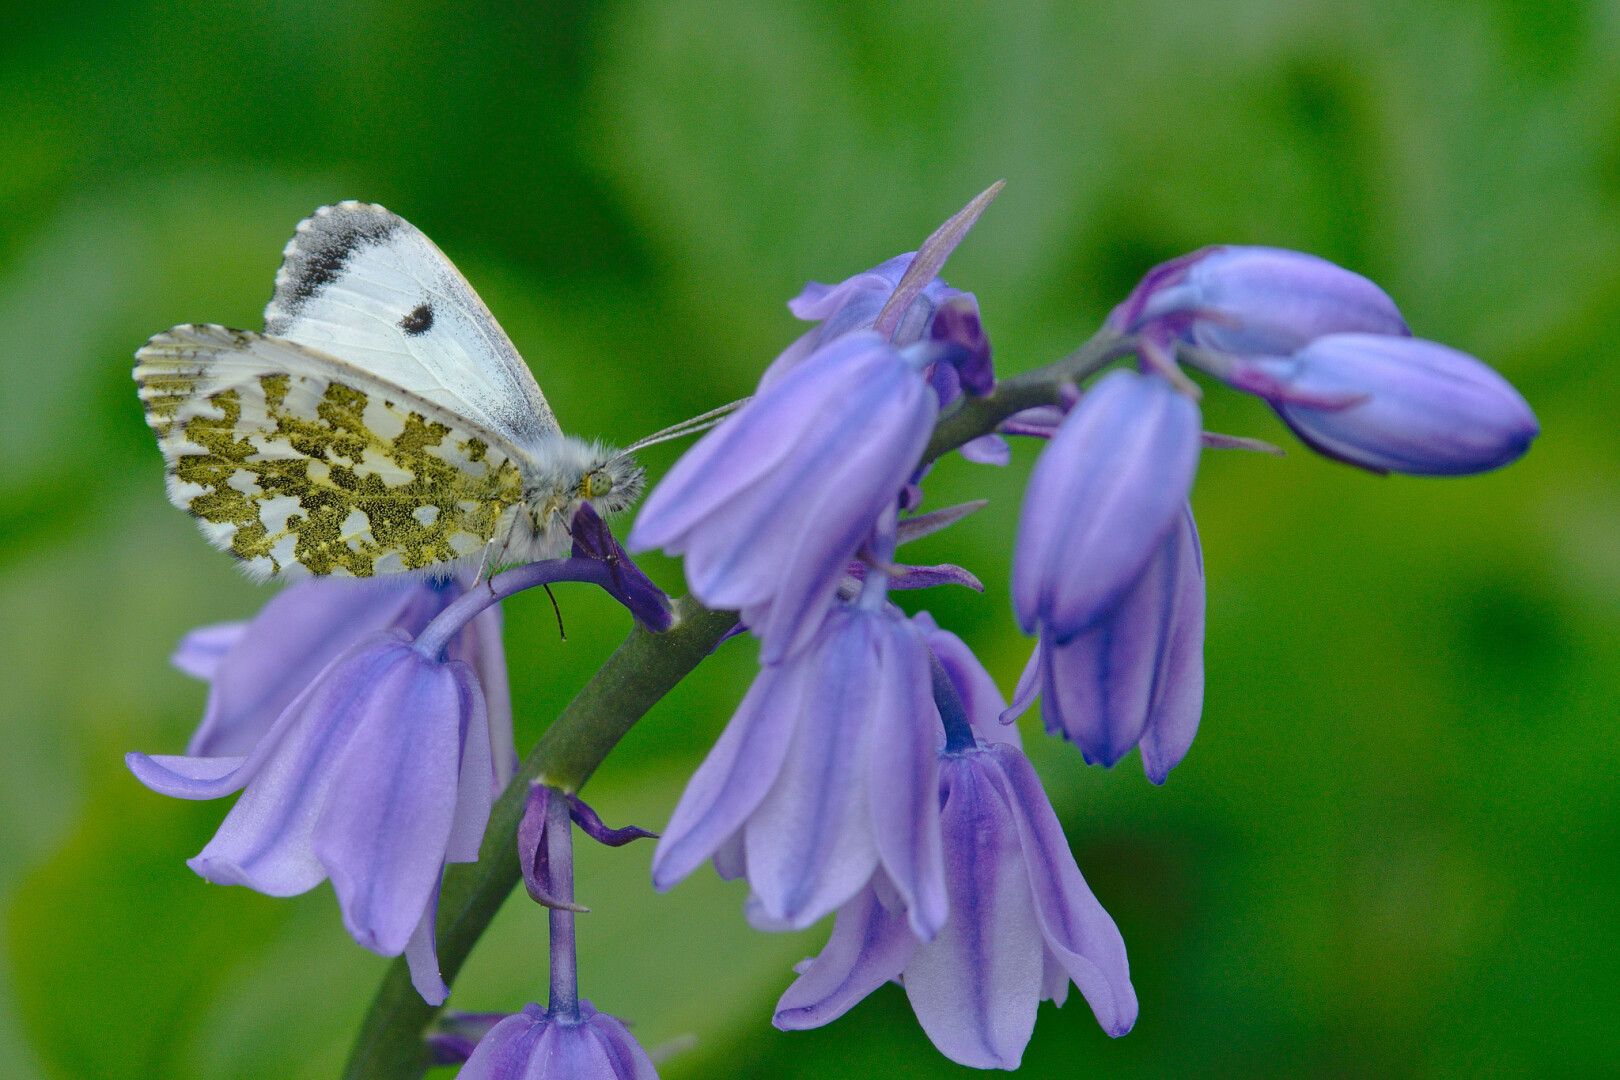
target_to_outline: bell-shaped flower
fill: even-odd
[[[1506,379],[1476,358],[1433,341],[1368,334],[1337,334],[1318,338],[1288,357],[1256,358],[1235,365],[1233,383],[1267,398],[1279,415],[1302,440],[1321,454],[1374,471],[1427,475],[1466,475],[1503,467],[1524,455],[1540,428],[1528,403]]]
[[[654,1064],[621,1020],[596,1010],[588,1000],[580,1000],[575,1014],[565,1019],[552,1016],[535,1003],[499,1022],[483,1037],[458,1074],[461,1080],[657,1080]]]
[[[407,952],[416,988],[435,1005],[448,993],[437,972],[431,937],[442,864],[475,860],[494,796],[487,710],[478,677],[464,660],[441,661],[418,650],[401,630],[370,633],[344,650],[293,699],[246,756],[188,757],[128,755],[126,761],[138,780],[155,791],[179,798],[210,799],[243,792],[213,838],[188,865],[211,882],[243,885],[274,897],[302,894],[330,876],[349,932],[359,944],[387,957]]]
[[[851,899],[881,866],[906,905],[915,934],[931,938],[945,919],[945,900],[939,849],[936,754],[941,722],[934,702],[928,649],[922,630],[889,605],[873,611],[857,605],[839,605],[828,616],[808,647],[779,665],[763,667],[723,734],[689,783],[658,846],[652,865],[654,886],[666,890],[712,856],[722,877],[746,876],[764,918],[775,925],[804,928]]]
[[[1072,409],[1037,460],[1025,494],[1014,556],[1013,602],[1020,625],[1027,635],[1042,629],[1061,645],[1094,626],[1132,587],[1169,532],[1188,496],[1200,453],[1200,420],[1197,405],[1160,376],[1119,369],[1098,380]]]
[[[1062,644],[1044,629],[1005,716],[1008,722],[1025,709],[1038,693],[1045,730],[1077,744],[1088,762],[1110,767],[1139,745],[1144,768],[1152,782],[1161,784],[1189,750],[1200,721],[1204,686],[1205,586],[1200,546],[1190,507],[1184,507],[1174,526],[1133,586],[1095,626]]]
[[[838,912],[831,938],[819,956],[799,968],[801,974],[780,999],[773,1023],[783,1030],[809,1029],[829,1023],[888,980],[899,979],[925,1032],[941,1052],[958,1063],[981,1068],[1017,1069],[1034,1025],[1040,1000],[1064,1003],[1072,979],[1109,1035],[1122,1036],[1135,1022],[1138,1009],[1124,944],[1116,925],[1087,887],[1034,769],[1016,746],[984,745],[941,757],[939,778],[949,917],[933,940],[921,943],[908,925],[904,901],[881,874]]]
[[[774,664],[808,643],[831,606],[847,565],[871,534],[880,514],[894,505],[926,446],[937,411],[936,399],[915,363],[871,331],[847,333],[812,355],[703,437],[676,464],[648,497],[627,541],[633,551],[659,548],[684,557],[685,576],[694,596],[710,607],[742,611],[744,622],[763,640],[762,662]]]
[[[378,630],[398,629],[413,637],[466,590],[460,581],[385,576],[367,579],[310,578],[284,587],[250,621],[203,626],[184,637],[171,660],[180,670],[210,683],[203,719],[186,747],[188,757],[246,757],[288,705],[338,654],[361,638]],[[449,643],[447,657],[466,661],[476,671],[488,710],[496,788],[503,788],[517,766],[499,605],[492,605],[467,624]]]
[[[1287,355],[1326,334],[1358,332],[1405,336],[1410,332],[1395,303],[1369,279],[1316,256],[1285,249],[1223,245],[1208,247],[1155,267],[1110,315],[1106,325],[1119,332],[1155,332],[1166,338],[1179,337],[1203,348],[1239,355]]]

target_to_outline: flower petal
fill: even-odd
[[[322,578],[293,583],[276,594],[244,628],[234,648],[220,660],[214,672],[204,717],[187,746],[187,755],[213,757],[247,755],[290,702],[343,650],[368,633],[400,625],[414,636],[449,600],[430,583],[384,577],[360,581]]]
[[[798,664],[811,672],[802,687],[791,743],[774,785],[745,823],[744,838],[750,883],[769,916],[802,928],[829,914],[867,883],[880,860],[873,834],[868,782],[872,735],[881,683],[873,614],[845,607],[833,613],[815,649]]]
[[[435,882],[431,897],[408,941],[404,951],[413,987],[428,1005],[438,1007],[448,998],[449,990],[442,977],[436,953],[435,927],[438,904],[439,884]]]
[[[405,655],[376,682],[354,710],[358,718],[354,733],[335,768],[335,779],[312,833],[313,851],[331,877],[347,929],[358,944],[389,957],[402,952],[436,886],[456,814],[466,682],[474,677],[462,662],[435,663],[406,648]],[[484,776],[488,774],[487,758],[478,762]]]
[[[997,763],[1001,791],[1011,809],[1042,934],[1048,946],[1089,1002],[1102,1028],[1112,1036],[1124,1035],[1134,1024],[1138,1009],[1124,944],[1115,923],[1092,894],[1076,864],[1061,827],[1032,766],[1020,752],[1001,745],[986,752]]]
[[[904,901],[914,933],[920,940],[932,940],[946,920],[947,908],[938,809],[938,740],[942,725],[933,697],[928,647],[920,628],[901,618],[882,618],[875,627],[881,677],[876,688],[875,723],[870,733],[869,785],[873,836],[887,875]]]
[[[803,665],[761,669],[730,722],[688,784],[655,851],[652,863],[653,884],[661,891],[670,888],[727,845],[764,798],[778,776],[792,740],[807,671]]]
[[[270,896],[290,896],[309,890],[328,876],[310,845],[315,823],[331,788],[342,753],[354,735],[362,711],[355,706],[408,649],[398,632],[379,632],[352,644],[290,705],[269,735],[262,739],[242,770],[252,770],[250,782],[212,839],[188,865],[202,877],[219,884],[241,884]],[[412,924],[420,909],[411,912]]]
[[[1016,826],[1004,797],[984,772],[981,753],[947,756],[940,765],[945,802],[941,813],[951,916],[933,942],[919,945],[904,970],[903,983],[917,1018],[937,1048],[954,1061],[977,1068],[1016,1069],[1033,1029],[1042,985],[1042,940]]]
[[[178,644],[170,659],[170,664],[183,673],[200,680],[209,681],[213,679],[221,661],[240,641],[249,625],[243,620],[201,626],[187,633]]]
[[[1190,506],[1184,511],[1184,526],[1177,534],[1181,548],[1176,557],[1176,613],[1155,684],[1148,723],[1139,744],[1145,773],[1152,782],[1161,784],[1189,750],[1200,724],[1205,683],[1204,650],[1206,593],[1201,546]]]
[[[484,609],[453,639],[446,651],[446,659],[466,661],[475,670],[483,697],[487,719],[494,789],[497,794],[503,791],[515,773],[518,762],[512,727],[512,708],[503,637],[503,612],[500,604],[496,603]]]
[[[780,998],[772,1022],[779,1030],[806,1030],[830,1023],[889,980],[897,979],[917,946],[903,911],[892,911],[880,902],[870,885],[839,909],[828,943]]]
[[[454,680],[460,698],[459,713],[462,723],[460,766],[456,789],[456,801],[444,856],[445,862],[476,862],[495,796],[488,714],[479,678],[470,667],[461,662],[451,661],[445,667]]]
[[[923,628],[928,645],[944,667],[963,704],[977,737],[986,742],[1007,742],[1021,746],[1021,739],[1016,727],[1000,722],[1006,704],[993,678],[962,639],[955,634],[937,627],[930,616],[924,624],[922,611],[912,620]]]

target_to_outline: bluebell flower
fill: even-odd
[[[413,637],[466,590],[456,578],[436,582],[419,578],[327,579],[311,578],[287,586],[270,599],[252,620],[204,626],[187,634],[171,659],[179,670],[211,683],[202,720],[185,749],[191,757],[246,757],[291,702],[342,650],[377,630],[398,629]],[[496,789],[504,788],[516,767],[511,708],[499,605],[491,605],[465,626],[451,642],[446,656],[467,662],[476,671],[488,711]]]
[[[1200,452],[1200,423],[1197,405],[1160,376],[1119,369],[1100,378],[1071,410],[1037,461],[1026,489],[1014,555],[1013,600],[1019,622],[1026,635],[1042,631],[1061,645],[1092,627],[1121,601],[1167,536],[1188,496]]]
[[[723,878],[746,877],[765,920],[774,925],[803,928],[831,912],[863,888],[881,866],[906,905],[915,933],[931,938],[945,919],[945,900],[939,849],[936,755],[940,725],[923,631],[893,608],[841,604],[830,613],[808,647],[781,664],[762,668],[730,723],[687,786],[652,860],[654,885],[666,890],[711,857]]]
[[[1395,303],[1373,281],[1316,256],[1286,249],[1221,245],[1204,248],[1155,267],[1110,315],[1105,325],[1118,332],[1182,339],[1207,349],[1239,355],[1288,355],[1321,336],[1345,331],[1405,336],[1410,332]]]
[[[1530,405],[1506,379],[1474,357],[1437,343],[1413,338],[1347,333],[1319,337],[1287,357],[1254,358],[1234,364],[1229,382],[1265,397],[1302,441],[1324,455],[1374,471],[1427,475],[1464,475],[1496,469],[1522,457],[1540,429]]]
[[[597,1011],[588,1000],[580,1000],[575,1015],[565,1018],[555,1017],[533,1003],[495,1025],[481,1040],[457,1076],[463,1080],[656,1080],[657,1073],[649,1057],[620,1019]]]
[[[271,896],[295,896],[331,878],[347,930],[358,943],[386,957],[407,953],[416,987],[435,1005],[448,993],[437,972],[431,936],[442,864],[475,861],[495,792],[487,712],[478,679],[468,663],[423,655],[400,629],[370,633],[346,649],[287,706],[246,757],[176,757],[129,754],[126,762],[139,781],[156,791],[179,798],[210,799],[243,792],[213,838],[188,864],[202,877],[220,884],[241,884]]]
[[[1064,1003],[1072,979],[1109,1035],[1121,1036],[1133,1026],[1138,1011],[1124,944],[1114,922],[1087,887],[1033,768],[1016,746],[983,744],[968,751],[944,753],[940,761],[941,826],[950,917],[932,941],[920,941],[908,923],[905,901],[881,874],[839,910],[831,937],[819,956],[799,967],[800,977],[780,998],[773,1023],[783,1030],[808,1029],[829,1023],[888,980],[899,979],[926,1034],[946,1057],[970,1067],[1016,1069],[1033,1028],[1040,1000]]]
[[[1110,767],[1139,744],[1146,773],[1153,782],[1161,784],[1189,750],[1200,721],[1204,684],[1205,589],[1201,550],[1190,507],[1184,507],[1173,528],[1132,587],[1095,625],[1063,644],[1048,630],[1043,630],[1004,718],[1010,722],[1039,695],[1045,730],[1077,744],[1088,762]]]
[[[741,611],[743,620],[762,640],[762,662],[775,664],[807,644],[831,606],[847,565],[870,536],[881,513],[892,507],[925,448],[937,413],[937,400],[915,364],[870,330],[845,334],[798,365],[693,445],[649,495],[627,541],[632,551],[659,548],[684,557],[684,571],[693,595],[710,607]]]

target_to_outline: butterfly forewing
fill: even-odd
[[[300,224],[286,248],[273,299],[265,310],[266,332],[339,356],[456,414],[473,418],[531,454],[547,436],[557,434],[559,428],[531,372],[477,294],[443,253],[420,231],[383,207],[351,201],[322,208]]]
[[[428,568],[466,556],[508,533],[523,498],[522,452],[486,427],[347,362],[277,337],[214,326],[185,325],[156,336],[138,352],[135,376],[146,412],[167,462],[169,498],[194,515],[212,543],[242,559],[249,573],[260,578],[299,573],[363,576]]]

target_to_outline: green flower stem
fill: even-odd
[[[1135,337],[1102,330],[1076,351],[1053,364],[999,381],[990,395],[975,398],[962,396],[941,414],[922,460],[926,464],[978,437],[994,432],[998,424],[1019,411],[1037,406],[1061,404],[1063,387],[1084,380],[1108,364],[1134,351]]]
[[[452,864],[446,872],[438,909],[436,940],[441,972],[447,984],[452,983],[474,946],[521,877],[515,841],[530,783],[538,780],[570,793],[577,792],[629,728],[705,658],[736,621],[736,613],[709,611],[688,596],[674,602],[675,624],[658,635],[638,625],[546,732],[494,806],[476,864]],[[441,1010],[425,1003],[411,985],[407,964],[401,957],[391,965],[363,1023],[344,1074],[345,1080],[405,1080],[422,1077],[432,1063],[422,1037]]]
[[[674,602],[675,624],[662,634],[638,626],[545,733],[493,808],[477,863],[450,865],[445,875],[435,928],[440,970],[447,984],[452,983],[472,949],[521,877],[515,839],[530,783],[537,780],[572,794],[578,791],[630,727],[706,657],[738,619],[735,613],[710,611],[688,596]],[[1064,386],[1076,384],[1134,349],[1134,339],[1104,330],[1070,355],[1046,367],[1001,381],[988,397],[959,399],[941,415],[923,460],[925,464],[979,436],[992,433],[1001,421],[1022,409],[1061,402]],[[441,1010],[425,1004],[412,987],[406,962],[400,957],[390,967],[362,1025],[344,1075],[345,1080],[417,1080],[432,1065],[423,1037]]]

